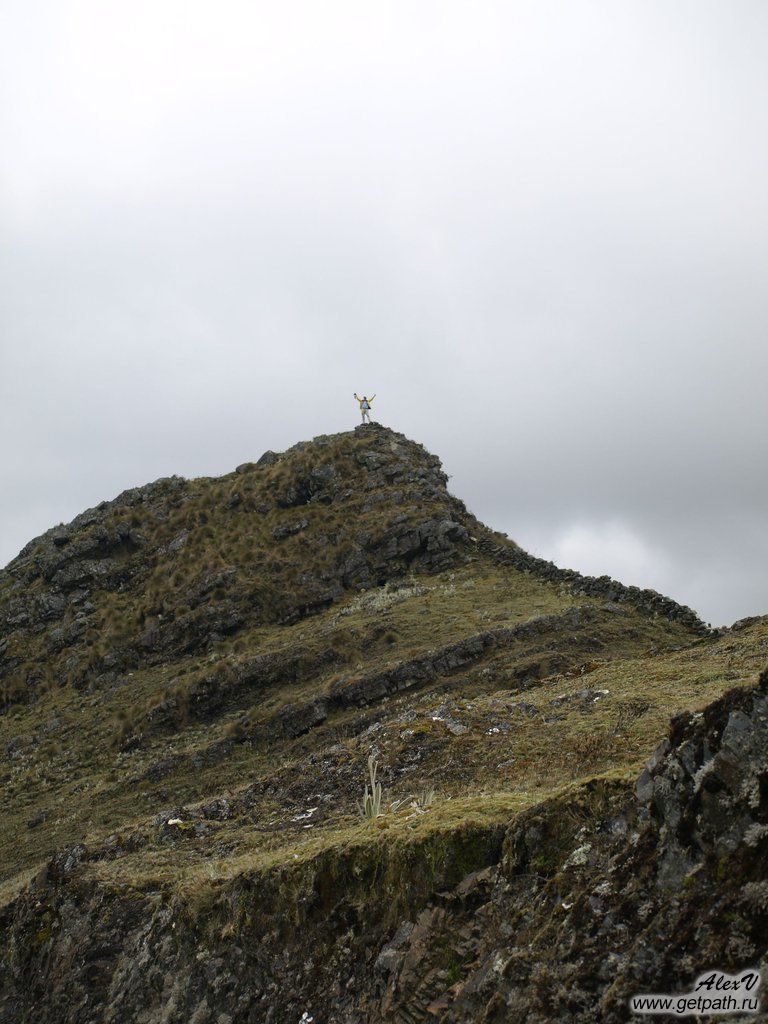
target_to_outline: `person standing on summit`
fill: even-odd
[[[370,411],[375,394],[369,399],[365,396],[361,398],[354,392],[354,398],[358,401],[362,417],[362,423],[371,422]]]

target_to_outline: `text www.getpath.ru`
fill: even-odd
[[[757,1013],[760,1004],[759,988],[761,980],[759,970],[743,970],[739,975],[730,975],[721,971],[710,971],[698,977],[691,992],[675,994],[648,993],[630,997],[629,1004],[631,1012],[641,1015],[671,1015],[681,1017],[705,1014],[714,1015],[726,1015],[736,1013]]]

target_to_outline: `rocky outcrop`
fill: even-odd
[[[482,658],[488,651],[548,636],[550,640],[549,650],[557,646],[564,630],[578,629],[599,619],[600,613],[591,606],[582,608],[573,608],[561,616],[540,616],[515,627],[503,627],[486,631],[422,656],[396,665],[384,670],[366,674],[361,677],[343,678],[334,685],[329,696],[332,704],[341,708],[367,705],[405,689],[422,685],[429,680],[452,673]],[[535,672],[530,672],[531,679],[535,678]]]
[[[146,544],[146,539],[130,521],[130,510],[141,507],[162,515],[169,498],[182,496],[188,482],[179,477],[162,478],[151,484],[127,490],[111,501],[105,501],[75,517],[69,524],[56,526],[28,543],[6,569],[0,571],[0,580],[7,578],[29,582],[39,577],[68,586],[71,578],[77,575],[77,564],[85,562],[87,566],[79,571],[86,578],[90,568],[119,553],[133,553]],[[108,530],[104,525],[116,512],[124,513],[127,519]]]
[[[0,914],[0,926],[10,935],[0,975],[0,1018],[1,1024],[62,1021],[71,1024],[103,1024],[132,1019],[172,1024],[298,1021],[313,1005],[328,1008],[324,1019],[349,1020],[358,977],[363,995],[377,954],[371,940],[382,942],[397,915],[415,913],[431,892],[456,885],[469,873],[499,860],[504,828],[467,827],[447,836],[433,836],[404,850],[396,846],[379,850],[363,842],[339,855],[335,850],[263,877],[242,878],[217,894],[202,889],[185,901],[167,901],[162,893],[106,892],[89,880],[88,865],[104,854],[77,847],[52,860],[20,900]],[[331,1011],[336,1001],[342,1016]]]
[[[482,527],[477,543],[480,550],[498,562],[532,574],[543,580],[567,584],[574,594],[596,597],[619,604],[625,603],[648,615],[664,617],[705,635],[713,631],[699,617],[695,611],[653,590],[624,585],[608,576],[589,577],[570,569],[562,569],[553,563],[529,554],[513,543],[500,541],[498,536]]]

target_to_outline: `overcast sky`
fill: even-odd
[[[0,9],[0,490],[0,565],[10,560],[30,537],[123,489],[168,474],[220,474],[268,449],[353,426],[360,419],[351,392],[377,392],[376,416],[441,455],[453,490],[484,520],[538,554],[569,566],[662,590],[717,624],[768,610],[768,4],[763,0],[504,0],[205,1],[3,0]]]

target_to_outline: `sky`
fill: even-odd
[[[763,0],[406,0],[269,0],[1,1],[0,31],[0,566],[32,537],[123,489],[166,475],[214,475],[300,440],[353,427],[360,417],[352,393],[376,393],[375,417],[439,454],[451,487],[485,523],[556,563],[659,590],[694,607],[713,625],[768,611],[768,7]]]

